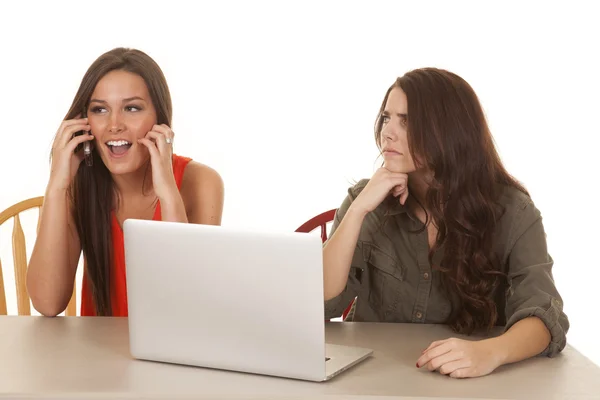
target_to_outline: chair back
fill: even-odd
[[[314,217],[307,221],[295,230],[298,232],[309,233],[318,228],[320,228],[321,232],[321,239],[324,244],[328,238],[327,235],[327,223],[333,221],[337,209],[331,209],[320,214]],[[355,299],[344,311],[342,316],[342,320],[345,320],[348,314],[351,310],[355,302]]]
[[[314,217],[307,221],[298,228],[297,227],[296,232],[300,232],[307,233],[312,232],[314,229],[319,228],[321,229],[321,238],[324,243],[327,239],[327,229],[326,224],[334,219],[337,209],[333,209],[324,212]]]
[[[30,300],[27,290],[26,283],[26,278],[28,262],[26,248],[26,242],[24,233],[19,215],[28,210],[38,208],[38,216],[37,231],[39,231],[40,216],[44,198],[45,197],[41,196],[24,200],[11,206],[0,213],[0,226],[11,219],[13,220],[12,239],[13,260],[14,278],[16,287],[17,305],[18,315],[31,315]],[[7,315],[6,297],[2,269],[2,264],[0,259],[0,315]],[[76,291],[74,286],[73,294],[65,313],[68,316],[76,316]]]

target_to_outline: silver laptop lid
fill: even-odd
[[[325,377],[325,353],[322,263],[322,244],[319,236],[303,233],[273,233],[204,225],[138,220],[126,220],[124,229],[131,354],[137,358],[311,380],[319,380]]]

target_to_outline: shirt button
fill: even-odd
[[[429,274],[430,273],[426,272],[423,274],[423,278],[426,280],[430,279],[429,278]]]
[[[421,312],[417,312],[416,315],[417,319],[421,319],[422,318],[422,314]]]

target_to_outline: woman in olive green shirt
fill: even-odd
[[[541,215],[524,188],[504,168],[497,153],[479,101],[471,86],[457,75],[443,70],[428,68],[411,71],[397,79],[385,95],[375,127],[375,139],[385,162],[369,180],[363,180],[348,190],[348,195],[336,214],[330,238],[324,247],[325,314],[327,318],[339,317],[352,302],[353,306],[347,319],[354,321],[448,323],[456,332],[468,334],[497,325],[506,327],[502,335],[478,341],[470,341],[454,338],[432,343],[417,360],[417,365],[455,377],[474,377],[488,374],[501,365],[540,355],[554,356],[565,347],[569,322],[562,310],[562,300],[554,284],[551,270],[553,262],[547,250]]]

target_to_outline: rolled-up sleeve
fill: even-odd
[[[337,296],[325,302],[324,310],[326,319],[336,318],[341,316],[346,309],[358,295],[361,283],[360,282],[361,275],[364,270],[364,258],[362,255],[362,246],[360,240],[356,245],[346,286],[344,290]],[[332,226],[328,237],[331,238],[345,215],[356,195],[356,187],[348,189],[348,194],[341,205],[336,212]]]
[[[527,202],[517,214],[515,226],[513,230],[514,244],[508,258],[508,269],[509,287],[507,295],[506,313],[507,319],[506,330],[522,319],[533,316],[541,319],[551,334],[551,342],[541,355],[553,357],[563,350],[566,344],[566,335],[569,328],[569,321],[563,310],[562,299],[555,285],[552,273],[553,261],[547,250],[546,236],[540,212],[532,202]]]

